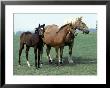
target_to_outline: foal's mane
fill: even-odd
[[[60,27],[60,29],[55,33],[57,33],[62,30],[65,26],[69,25],[70,24],[66,24]]]

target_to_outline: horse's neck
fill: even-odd
[[[77,21],[74,25],[76,30],[77,29],[80,30],[78,28],[80,27],[80,23],[78,22]]]
[[[66,37],[66,36],[68,32],[67,28],[68,29],[67,25],[66,27],[63,27],[65,28],[61,30],[58,32],[58,36],[59,35],[62,37]]]
[[[77,28],[77,26],[73,25],[73,30],[74,32]]]
[[[74,30],[76,30],[77,29],[77,25],[75,24],[72,25]]]

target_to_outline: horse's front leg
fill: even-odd
[[[40,49],[37,49],[38,54],[37,63],[37,68],[40,68]]]
[[[42,67],[43,62],[42,61],[43,50],[43,46],[40,51],[40,66]]]
[[[64,47],[60,47],[60,55],[59,59],[61,60],[60,63],[61,65],[63,62],[62,57],[63,59],[62,54],[63,56],[63,51]]]
[[[29,48],[30,47],[26,46],[26,58],[28,67],[30,67],[30,64],[28,58],[28,54]]]
[[[73,63],[72,56],[72,50],[73,46],[71,46],[73,45],[69,46],[69,55],[68,59],[69,63]]]
[[[58,60],[58,65],[60,65],[62,63],[61,58],[60,52],[59,49],[61,48],[55,48],[56,52],[56,57]]]
[[[52,59],[50,55],[50,52],[51,46],[48,46],[47,44],[47,50],[46,48],[47,55],[48,61],[49,59],[49,64],[51,64],[52,63]]]

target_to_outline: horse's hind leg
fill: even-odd
[[[22,51],[24,48],[24,44],[22,43],[20,43],[19,55],[19,60],[18,62],[20,67],[21,64],[21,57]]]
[[[28,58],[28,54],[29,48],[30,47],[26,46],[26,58],[28,67],[30,67],[30,64]]]
[[[48,60],[49,58],[49,62],[51,65],[52,61],[52,60],[50,56],[50,52],[51,46],[48,46],[47,44],[47,49],[46,49]]]

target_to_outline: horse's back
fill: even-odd
[[[59,29],[57,25],[53,24],[51,25],[47,25],[45,28],[45,33],[56,33]]]
[[[21,39],[32,34],[31,32],[24,32],[20,35],[20,39]]]
[[[49,44],[50,43],[52,42],[55,36],[57,31],[58,31],[58,26],[54,24],[50,25],[47,25],[45,28],[44,36],[43,41]]]
[[[39,36],[30,32],[23,32],[20,37],[20,42],[25,44],[26,43],[30,43],[35,41],[38,42],[39,40]]]

